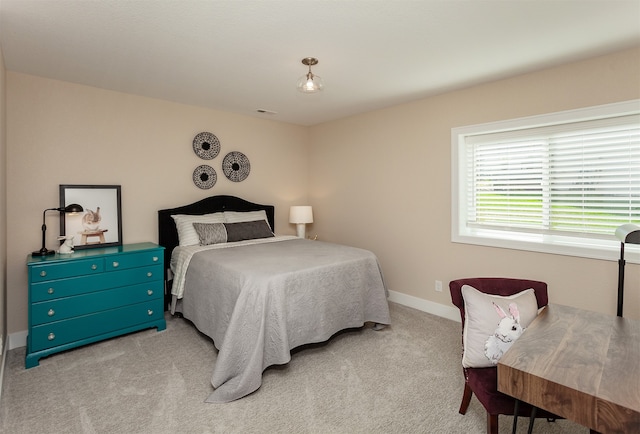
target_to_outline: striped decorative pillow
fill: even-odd
[[[179,242],[179,246],[187,246],[200,244],[200,240],[193,226],[193,222],[204,223],[225,223],[224,216],[222,212],[214,213],[202,215],[171,215],[175,222],[178,234]]]

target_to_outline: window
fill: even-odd
[[[453,175],[452,226],[452,241],[614,260],[619,249],[619,241],[614,237],[615,228],[626,223],[640,224],[640,100],[519,119],[452,129],[452,171]],[[630,260],[638,263],[635,255]]]

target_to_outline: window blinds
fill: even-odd
[[[467,195],[467,225],[471,227],[554,234],[573,234],[590,237],[610,236],[618,225],[630,222],[640,224],[640,114],[609,118],[465,136]]]

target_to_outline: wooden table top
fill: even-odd
[[[617,317],[560,305],[549,305],[530,325],[525,332],[502,357],[498,364],[498,390],[502,392],[602,433],[640,433],[640,321]]]

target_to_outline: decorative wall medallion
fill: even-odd
[[[223,159],[222,168],[225,175],[228,179],[234,182],[240,182],[244,180],[248,177],[250,170],[250,163],[246,155],[240,152],[234,151],[227,154]]]
[[[193,181],[196,186],[202,189],[208,189],[214,186],[217,180],[217,175],[215,170],[211,166],[205,165],[200,165],[194,170],[193,175]]]
[[[201,158],[207,160],[213,159],[219,154],[220,150],[220,142],[218,138],[213,134],[209,132],[201,132],[194,137],[193,144],[193,148],[195,153]]]

